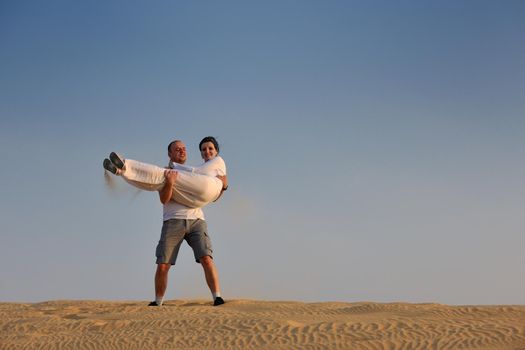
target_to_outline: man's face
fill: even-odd
[[[181,164],[184,164],[187,158],[185,143],[178,141],[171,145],[168,155],[171,161],[174,162]]]

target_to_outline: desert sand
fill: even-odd
[[[225,305],[213,307],[209,301],[181,301],[170,300],[162,307],[148,307],[146,302],[70,301],[53,301],[37,303],[0,303],[0,349],[209,349],[525,349],[525,306],[451,306],[436,304],[381,303],[362,302],[358,303],[323,302],[319,303],[285,302],[246,300],[228,300]]]

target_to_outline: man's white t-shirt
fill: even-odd
[[[172,200],[163,205],[163,221],[174,219],[200,219],[205,220],[204,214],[201,208],[189,208]]]
[[[176,202],[170,199],[166,204],[163,205],[163,221],[174,219],[198,219],[205,220],[203,212],[201,208],[190,208]],[[170,168],[184,170],[188,171],[191,167],[176,163],[172,163]]]

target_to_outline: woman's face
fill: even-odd
[[[210,160],[217,156],[217,151],[213,143],[211,142],[206,142],[201,145],[201,155],[205,162]]]

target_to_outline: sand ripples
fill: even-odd
[[[158,308],[147,307],[145,302],[62,301],[31,304],[0,303],[0,349],[364,349],[525,349],[525,306],[473,306],[455,307],[435,304],[321,303],[271,302],[236,300],[219,307],[211,307],[209,302],[193,301],[169,301],[165,307]]]

